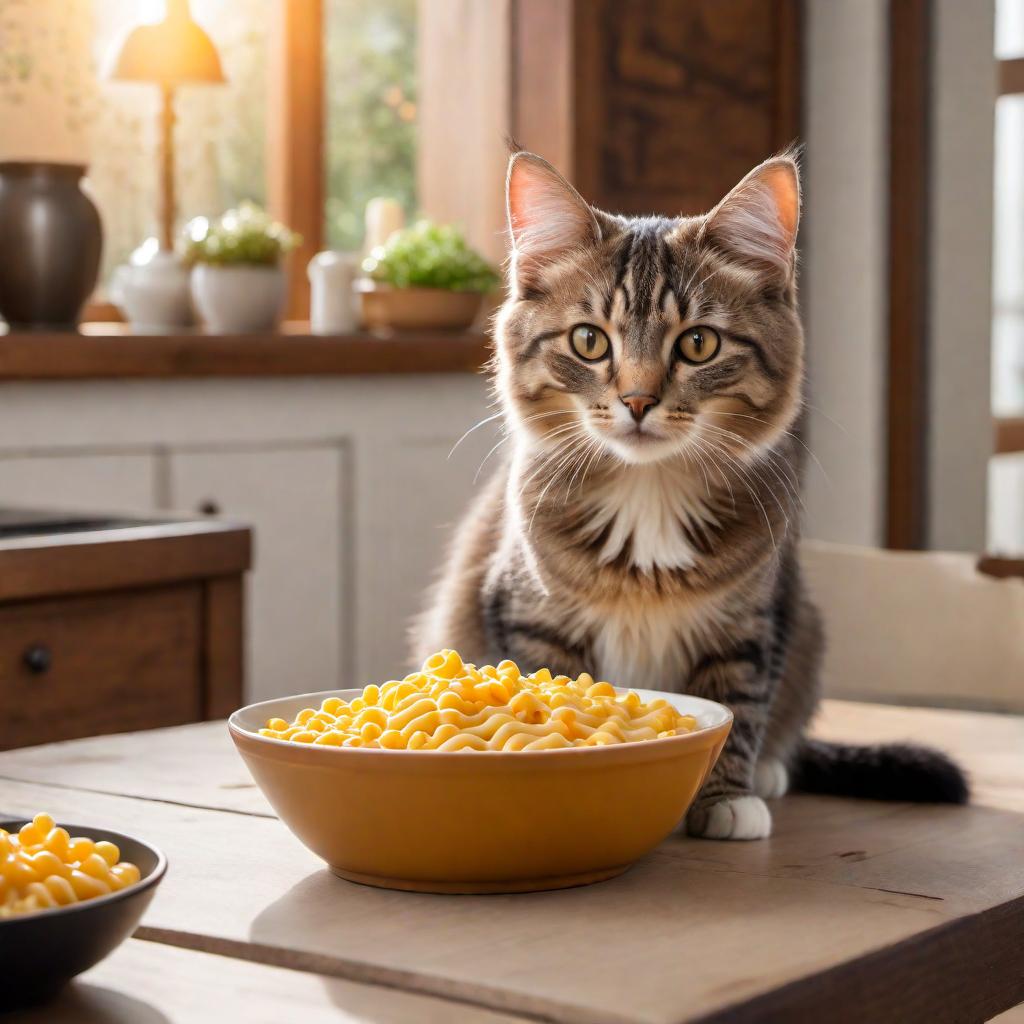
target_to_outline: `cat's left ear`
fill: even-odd
[[[781,272],[785,277],[791,272],[800,216],[801,194],[798,164],[791,156],[783,155],[767,160],[752,171],[708,214],[704,234],[741,260],[767,270]]]

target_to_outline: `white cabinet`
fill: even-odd
[[[13,506],[91,511],[149,511],[155,507],[157,498],[158,460],[154,450],[135,453],[113,452],[70,452],[60,449],[52,453],[34,453],[30,455],[0,455],[0,503]]]
[[[448,453],[463,432],[489,414],[486,380],[473,374],[407,374],[366,377],[242,378],[153,381],[95,381],[70,384],[6,383],[0,409],[0,503],[89,510],[170,510],[193,514],[207,509],[253,526],[256,562],[248,586],[248,696],[253,699],[363,684],[401,674],[409,667],[408,620],[422,607],[424,590],[441,566],[448,539],[472,495],[474,473],[497,438],[492,422],[471,433],[449,460]]]
[[[343,684],[349,629],[342,588],[346,575],[344,539],[346,528],[345,446],[341,443],[310,446],[220,446],[208,449],[172,450],[168,456],[171,506],[176,510],[219,514],[250,524],[254,530],[254,567],[248,583],[248,699],[259,700],[281,695],[331,689]]]
[[[448,455],[462,430],[458,432],[453,431],[390,439],[386,445],[367,442],[359,454],[356,477],[357,515],[357,542],[354,554],[356,588],[359,598],[356,608],[357,633],[359,638],[356,679],[360,686],[370,681],[400,677],[410,670],[409,628],[411,619],[423,608],[425,591],[441,570],[452,533],[465,511],[475,490],[474,477],[493,443],[495,432],[484,426],[465,439],[449,460]],[[479,475],[484,481],[495,463],[492,456]]]

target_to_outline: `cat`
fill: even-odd
[[[543,158],[521,150],[510,158],[506,190],[511,249],[507,298],[495,322],[494,384],[510,439],[506,462],[477,496],[457,534],[447,567],[413,633],[418,654],[449,646],[477,664],[509,658],[530,669],[546,666],[572,677],[584,671],[618,685],[696,694],[729,705],[736,719],[723,753],[686,818],[689,834],[720,839],[757,839],[771,834],[771,814],[765,801],[791,788],[879,798],[964,802],[968,785],[958,767],[938,752],[915,746],[852,747],[812,741],[802,735],[819,699],[824,630],[800,572],[798,549],[803,468],[804,342],[798,310],[796,243],[801,199],[798,161],[789,151],[757,166],[706,215],[674,218],[616,216],[594,208]]]

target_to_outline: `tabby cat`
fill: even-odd
[[[813,742],[801,736],[819,698],[823,637],[820,619],[802,580],[798,559],[805,345],[797,307],[795,246],[800,210],[799,166],[789,153],[770,159],[748,174],[710,213],[693,218],[621,217],[592,208],[550,164],[529,152],[511,157],[507,181],[507,207],[512,246],[508,298],[496,322],[495,386],[510,437],[505,464],[478,496],[459,531],[446,571],[414,633],[419,653],[450,646],[477,663],[510,658],[530,669],[546,665],[568,675],[587,672],[622,686],[688,692],[730,706],[736,719],[725,750],[686,820],[691,835],[749,840],[770,834],[771,816],[764,799],[782,795],[791,784],[807,790],[884,798],[963,802],[968,790],[960,770],[940,753],[912,746],[852,747]]]

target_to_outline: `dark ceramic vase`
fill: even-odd
[[[75,329],[82,308],[96,285],[102,248],[102,226],[96,207],[80,186],[85,166],[53,163],[1,162],[0,167],[0,314],[13,328],[30,329]]]

